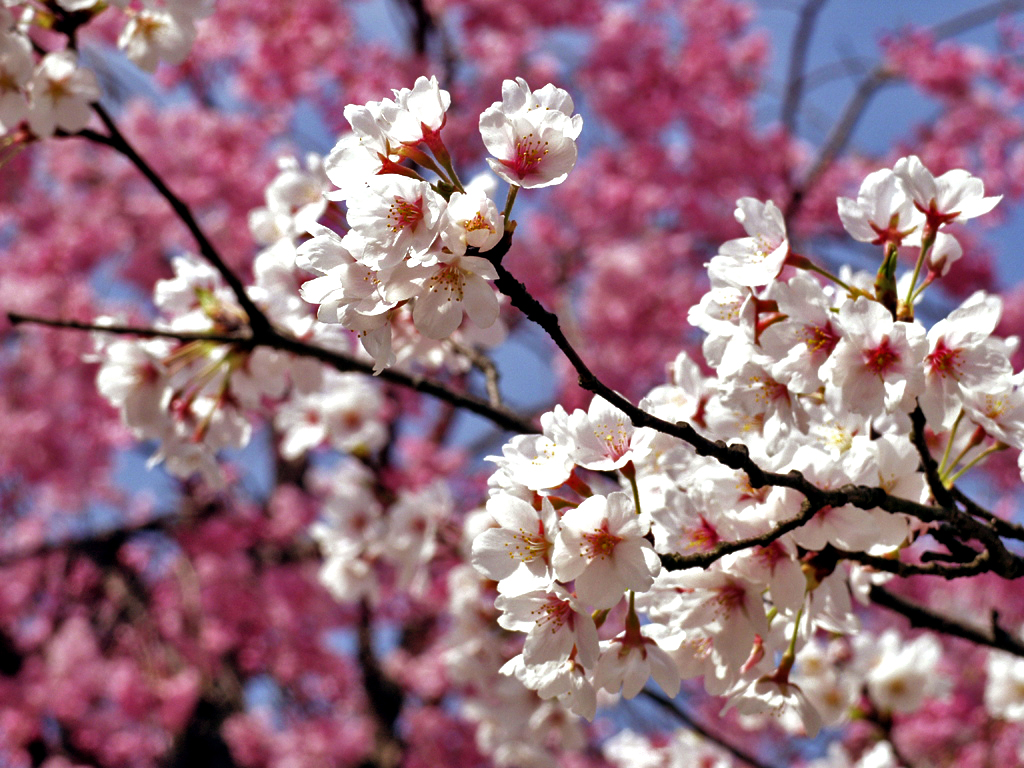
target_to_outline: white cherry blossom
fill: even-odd
[[[673,698],[678,694],[681,682],[679,672],[671,656],[662,649],[654,639],[649,636],[647,628],[638,625],[630,627],[627,619],[627,630],[604,644],[594,672],[594,685],[614,693],[620,691],[625,699],[634,698],[652,677],[669,697]]]
[[[447,260],[423,268],[425,275],[417,279],[420,289],[416,296],[413,311],[413,321],[417,329],[429,338],[438,340],[447,339],[459,328],[465,314],[477,326],[488,329],[498,318],[500,307],[498,298],[488,281],[496,280],[498,276],[494,266],[485,258],[472,256],[451,256]]]
[[[908,195],[899,176],[889,169],[883,169],[869,174],[862,183],[856,200],[843,197],[838,198],[838,213],[845,229],[855,240],[877,244],[891,243],[898,245],[910,236],[919,241],[920,229],[924,222],[924,216],[914,207],[914,201]]]
[[[933,220],[935,226],[955,221],[963,221],[988,213],[1001,200],[1001,196],[984,197],[984,182],[963,169],[951,170],[937,177],[928,170],[916,155],[899,159],[894,167],[894,172],[902,181],[917,208]]]
[[[838,319],[842,335],[832,354],[822,366],[821,375],[832,387],[836,387],[844,407],[863,415],[878,415],[897,409],[910,411],[915,399],[924,389],[923,363],[927,347],[924,328],[916,324],[894,321],[888,310],[877,302],[862,297],[854,301],[847,301],[839,308]]]
[[[118,46],[132,62],[147,72],[153,72],[161,60],[173,65],[179,65],[187,58],[197,34],[194,18],[185,12],[148,7],[129,14],[129,19],[118,39]]]
[[[434,263],[437,259],[426,254],[438,234],[445,202],[426,182],[395,175],[371,177],[365,188],[347,199],[349,226],[369,244],[356,258],[367,266],[379,270],[393,267],[408,257],[415,263]]]
[[[789,252],[789,245],[783,214],[772,201],[763,202],[754,198],[745,197],[738,200],[734,216],[747,232],[747,237],[728,241],[720,247],[718,254],[707,265],[709,272],[713,278],[738,287],[754,287],[768,284],[778,275]]]
[[[526,501],[503,494],[490,497],[487,506],[487,510],[499,527],[485,530],[474,541],[472,549],[472,565],[485,577],[498,581],[510,577],[521,565],[537,576],[545,577],[550,566],[553,546],[561,526],[550,502],[544,498],[540,511]]]
[[[30,99],[28,122],[33,133],[40,138],[48,138],[59,128],[72,134],[85,127],[91,115],[90,104],[99,100],[101,93],[95,74],[90,70],[79,66],[76,55],[71,50],[47,53],[40,62],[27,88]]]
[[[480,115],[479,127],[485,146],[492,157],[487,160],[493,172],[510,184],[526,188],[538,188],[562,183],[574,166],[577,158],[576,140],[582,129],[582,117],[571,114],[573,103],[566,93],[549,85],[535,93],[531,92],[525,80],[507,81],[503,83],[503,101],[494,103]]]
[[[1024,659],[993,650],[988,656],[986,664],[986,685],[984,695],[985,708],[992,717],[1014,722],[1024,721]]]
[[[538,590],[515,596],[503,594],[496,599],[495,606],[504,613],[497,621],[505,629],[527,631],[523,652],[524,663],[532,666],[549,662],[563,663],[575,652],[575,658],[586,668],[592,668],[597,661],[599,645],[597,629],[593,619],[571,594],[556,584],[550,592]]]
[[[450,94],[439,86],[436,76],[427,77],[421,76],[416,80],[412,89],[405,88],[393,91],[394,100],[386,99],[380,103],[380,115],[388,124],[387,135],[397,143],[417,143],[440,131],[446,121],[446,112],[451,102]]]
[[[622,492],[614,492],[606,496],[595,495],[586,499],[577,507],[569,510],[561,517],[561,529],[556,540],[552,560],[555,576],[562,582],[575,581],[575,591],[580,600],[598,609],[610,608],[619,602],[626,590],[644,591],[651,586],[661,567],[659,559],[645,538],[649,526],[637,512],[628,495]]]

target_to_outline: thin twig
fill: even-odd
[[[201,228],[189,208],[167,185],[159,174],[139,154],[123,135],[110,115],[98,102],[91,106],[106,128],[109,135],[105,137],[92,131],[82,131],[77,135],[112,148],[130,161],[168,203],[196,241],[200,254],[218,271],[234,294],[237,301],[248,317],[254,336],[271,327],[270,321],[249,297],[241,280],[227,265]]]
[[[499,384],[499,374],[493,361],[485,354],[479,350],[469,345],[451,341],[452,347],[460,354],[464,356],[483,374],[488,398],[492,406],[499,408],[504,407]]]
[[[859,563],[881,571],[892,573],[904,577],[919,575],[938,576],[949,580],[978,575],[988,571],[990,555],[988,550],[982,550],[970,561],[965,563],[949,564],[936,561],[920,564],[904,562],[897,559],[873,556],[863,552],[849,551],[833,548],[835,555],[839,558]]]
[[[992,629],[988,631],[967,625],[900,597],[874,584],[869,591],[871,601],[906,617],[913,627],[919,627],[967,640],[979,645],[990,647],[1010,654],[1024,658],[1024,644],[999,626],[997,613],[993,612],[992,621]]]
[[[822,508],[811,504],[809,500],[805,500],[800,514],[793,518],[780,524],[767,533],[738,540],[723,542],[706,552],[689,555],[682,555],[674,553],[661,554],[660,558],[664,569],[671,571],[697,567],[705,569],[715,562],[728,554],[760,546],[767,546],[787,533],[810,521]]]
[[[317,359],[339,371],[373,375],[373,365],[345,354],[309,343],[284,334],[269,326],[264,331],[247,336],[234,336],[203,333],[175,332],[150,328],[116,325],[107,326],[76,321],[8,313],[11,324],[28,323],[73,330],[176,339],[183,341],[203,340],[229,344],[243,350],[263,346],[288,352],[299,356]],[[530,421],[502,407],[495,406],[483,399],[469,393],[455,392],[439,382],[392,369],[385,369],[375,376],[379,379],[430,395],[442,401],[484,417],[503,429],[517,433],[533,433],[538,430]]]
[[[800,105],[805,85],[805,71],[807,56],[815,22],[826,0],[806,0],[800,12],[799,22],[794,34],[789,61],[784,99],[781,110],[781,120],[788,134],[795,134]]]
[[[738,759],[755,768],[774,768],[771,764],[760,760],[749,753],[730,743],[720,736],[713,734],[695,720],[678,705],[674,701],[655,691],[645,688],[640,692],[645,696],[673,715],[688,728]]]

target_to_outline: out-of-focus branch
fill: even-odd
[[[429,53],[430,43],[432,39],[437,41],[445,83],[454,80],[458,63],[457,52],[443,23],[431,10],[425,0],[399,0],[399,5],[407,9],[410,15],[410,44],[417,56],[424,57]]]
[[[881,88],[896,81],[899,77],[883,64],[879,64],[866,74],[859,83],[809,169],[800,182],[794,186],[784,210],[786,217],[792,217],[799,209],[808,190],[812,189],[827,169],[845,148],[870,102]],[[937,39],[943,39],[963,33],[1005,15],[1024,9],[1024,0],[999,0],[988,5],[977,8],[925,29],[927,33]]]
[[[760,760],[751,754],[732,744],[722,737],[712,733],[703,726],[697,722],[674,701],[655,691],[646,688],[642,690],[642,694],[676,717],[686,727],[741,761],[755,768],[773,768],[772,764]]]
[[[342,353],[312,344],[281,333],[272,326],[248,336],[236,336],[200,333],[175,332],[149,328],[120,325],[101,325],[75,321],[40,317],[8,312],[8,317],[12,324],[34,324],[74,330],[151,337],[170,338],[185,341],[203,340],[234,345],[241,350],[264,346],[289,352],[298,356],[312,357],[342,372],[354,372],[373,375],[373,365]],[[537,431],[531,422],[501,406],[497,406],[472,394],[453,391],[440,382],[386,368],[377,375],[379,379],[420,392],[481,416],[508,431],[519,433],[531,433]]]
[[[810,43],[817,18],[826,0],[806,0],[800,12],[799,22],[794,34],[790,56],[783,102],[781,110],[781,120],[787,132],[793,135],[796,131],[800,105],[805,85],[805,68]]]
[[[958,35],[995,20],[1002,16],[1024,10],[1024,0],[1000,0],[969,11],[934,25],[929,30],[930,34],[937,39],[944,39]]]
[[[371,758],[365,760],[360,764],[361,768],[394,768],[401,763],[405,749],[403,741],[397,731],[396,725],[404,703],[404,693],[402,688],[384,674],[373,648],[371,613],[367,602],[363,601],[360,606],[358,633],[358,659],[363,678],[363,683],[372,713],[377,723],[376,745]]]
[[[889,609],[906,617],[912,626],[927,629],[966,640],[1024,658],[1024,644],[999,626],[997,613],[993,610],[990,630],[986,630],[970,626],[952,618],[937,613],[929,609],[906,600],[876,585],[871,587],[869,595],[872,602]]]
[[[470,360],[471,364],[483,374],[485,381],[485,386],[490,404],[498,409],[504,407],[500,392],[498,371],[494,363],[487,355],[471,346],[451,342],[457,352]]]
[[[12,325],[30,324],[63,329],[108,333],[114,335],[127,335],[145,338],[163,338],[187,342],[192,341],[209,341],[219,343],[244,345],[253,343],[251,337],[199,332],[174,331],[162,329],[116,324],[109,325],[31,315],[13,312],[7,312],[7,318]]]
[[[825,171],[845,148],[872,98],[884,86],[896,80],[896,75],[882,66],[877,66],[858,85],[838,121],[833,127],[810,168],[803,178],[793,189],[784,210],[787,218],[794,216],[801,206],[806,192],[814,187]]]

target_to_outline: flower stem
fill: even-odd
[[[977,455],[976,457],[966,464],[957,472],[944,481],[944,485],[950,489],[961,476],[988,456],[992,454],[1006,449],[1008,445],[998,442]]]
[[[906,305],[912,307],[917,281],[928,254],[933,246],[936,238],[937,231],[930,224],[926,226],[924,235],[922,239],[921,251],[917,260],[907,293],[905,301]]]
[[[510,216],[519,188],[517,185],[510,185],[503,212],[505,223],[505,231],[507,232],[512,231],[513,227],[510,226]]]
[[[959,426],[964,415],[965,411],[961,409],[954,422],[951,428],[947,444],[939,465],[938,470],[940,476],[945,472],[952,448]]]

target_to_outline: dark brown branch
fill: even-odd
[[[697,567],[706,569],[714,562],[729,554],[759,546],[767,546],[784,535],[808,522],[820,511],[821,507],[813,505],[805,499],[800,515],[780,524],[767,533],[734,541],[723,542],[707,552],[690,555],[683,555],[672,553],[659,555],[664,569],[671,571]]]
[[[130,161],[168,203],[196,241],[200,254],[218,271],[232,291],[237,301],[248,317],[254,335],[269,330],[271,325],[268,319],[249,297],[241,280],[225,263],[217,250],[205,235],[189,208],[167,185],[162,178],[138,153],[122,134],[111,116],[98,102],[91,105],[110,135],[105,137],[92,131],[82,131],[78,135],[89,140],[96,141],[113,149]]]
[[[990,631],[967,625],[949,617],[941,615],[929,609],[911,602],[876,585],[870,588],[870,599],[875,603],[902,615],[910,621],[911,626],[927,629],[966,640],[1024,658],[1024,644],[999,626],[997,613],[993,611]]]
[[[499,378],[497,368],[492,360],[485,354],[472,346],[460,344],[453,341],[451,346],[460,354],[467,358],[475,368],[479,370],[484,377],[486,390],[490,404],[494,407],[503,408],[503,401],[500,393]]]
[[[884,557],[873,556],[863,552],[854,552],[831,548],[836,557],[860,563],[880,571],[892,573],[904,577],[919,575],[938,576],[949,580],[977,575],[989,571],[989,550],[981,550],[970,562],[951,564],[936,561],[920,564],[910,563]]]
[[[1014,538],[1024,538],[1024,531],[1018,526],[1001,520],[990,512],[982,508],[957,489],[948,489],[939,474],[938,466],[927,445],[925,432],[926,422],[922,409],[918,405],[910,414],[912,426],[911,439],[918,453],[930,491],[938,504],[948,509],[959,509],[956,503],[962,504],[967,511],[951,522],[961,522],[966,519],[981,518],[988,524],[969,524],[973,535],[987,544],[998,539],[1000,535],[1008,535]],[[986,529],[988,534],[982,533]]]
[[[8,313],[8,317],[12,324],[29,323],[74,330],[151,337],[169,338],[184,341],[204,340],[230,344],[241,350],[264,346],[319,360],[339,371],[373,375],[373,366],[356,358],[288,336],[269,326],[263,332],[249,336],[236,336],[202,333],[177,332],[148,328],[119,325],[106,326],[75,321]],[[376,376],[380,379],[428,395],[483,417],[505,430],[518,433],[532,433],[537,431],[530,421],[502,407],[496,407],[487,401],[472,394],[456,392],[436,381],[386,368]]]
[[[511,233],[507,233],[497,247],[481,255],[489,259],[497,271],[497,288],[510,298],[512,304],[545,331],[577,372],[579,385],[584,389],[602,397],[629,417],[635,428],[647,427],[682,440],[692,446],[697,454],[713,458],[729,468],[744,471],[753,489],[771,486],[790,488],[802,494],[812,510],[851,504],[862,509],[880,508],[892,513],[906,514],[928,523],[941,521],[954,524],[966,537],[980,540],[989,552],[989,570],[1009,579],[1024,575],[1024,560],[1008,551],[992,529],[954,507],[931,506],[893,496],[881,488],[849,485],[836,489],[820,489],[795,470],[785,474],[765,471],[750,458],[747,447],[739,443],[728,444],[706,438],[686,422],[671,423],[644,411],[602,382],[589,368],[561,330],[557,316],[547,310],[501,263],[511,244]]]
[[[641,693],[677,718],[686,727],[741,761],[755,768],[772,768],[771,764],[760,760],[754,756],[729,742],[722,737],[714,734],[697,722],[676,703],[662,694],[645,687]]]
[[[796,132],[798,115],[805,85],[805,70],[808,51],[815,23],[826,0],[806,0],[800,12],[799,22],[794,34],[789,61],[784,99],[781,110],[781,120],[787,132],[792,135]]]

